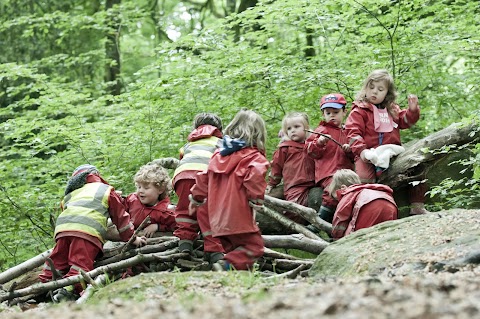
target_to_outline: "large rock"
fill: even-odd
[[[474,251],[480,251],[480,211],[456,209],[455,210],[443,211],[381,223],[373,227],[357,231],[331,244],[319,255],[310,271],[311,276],[335,276],[346,277],[364,275],[388,274],[392,275],[412,272],[430,267],[434,270],[439,262],[457,260]]]

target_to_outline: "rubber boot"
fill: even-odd
[[[178,248],[179,246],[179,252],[183,253],[187,253],[192,254],[193,250],[193,241],[189,240],[180,240],[179,243]]]
[[[324,220],[328,222],[328,223],[332,223],[335,210],[333,207],[325,206],[322,205],[318,213],[319,217]]]

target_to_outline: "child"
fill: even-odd
[[[319,212],[319,217],[331,224],[337,202],[330,194],[327,189],[332,179],[333,174],[339,169],[353,169],[353,155],[349,147],[347,137],[342,122],[346,114],[346,101],[343,95],[336,93],[332,93],[322,97],[320,103],[320,108],[323,114],[324,118],[311,136],[306,141],[305,146],[308,155],[315,160],[315,183],[319,186],[323,188],[322,203]],[[315,133],[321,133],[322,135]]]
[[[140,168],[134,177],[134,181],[136,188],[136,192],[129,195],[124,199],[125,207],[130,216],[136,230],[148,215],[149,221],[143,231],[144,236],[151,237],[158,231],[165,232],[173,232],[176,227],[174,212],[168,207],[171,203],[167,193],[171,190],[171,182],[166,169],[156,164],[148,163]]]
[[[352,110],[346,122],[346,128],[350,146],[355,157],[355,169],[363,183],[373,183],[381,172],[365,158],[368,149],[375,148],[381,145],[390,144],[401,145],[400,134],[400,129],[409,128],[418,121],[420,114],[417,95],[408,95],[408,109],[402,110],[395,102],[397,94],[393,79],[386,70],[375,70],[365,80],[361,89],[352,105]],[[411,214],[423,214],[427,212],[424,207],[426,187],[424,182],[410,189]]]
[[[398,209],[393,197],[393,191],[390,187],[380,184],[362,184],[358,175],[351,170],[343,169],[336,172],[329,187],[329,191],[333,196],[339,200],[333,220],[332,227],[332,235],[334,239],[339,239],[359,229],[367,228],[385,221],[397,219]]]
[[[203,206],[197,210],[196,214],[188,215],[189,196],[191,187],[195,184],[195,177],[197,173],[206,170],[211,157],[217,148],[222,137],[222,124],[221,120],[217,115],[209,113],[200,113],[195,116],[193,123],[194,130],[188,135],[188,143],[184,145],[180,151],[180,161],[174,173],[173,182],[174,188],[178,196],[178,202],[175,213],[175,216],[178,227],[173,234],[179,238],[179,251],[192,253],[193,249],[193,242],[198,236],[199,228],[203,237],[205,258],[211,266],[212,264],[223,258],[224,251],[219,239],[213,237],[211,233],[210,223],[208,217],[207,207]]]
[[[129,216],[125,210],[120,197],[114,190],[100,175],[96,167],[86,164],[80,166],[75,169],[67,185],[64,198],[61,204],[62,212],[56,221],[55,234],[56,244],[50,256],[55,268],[64,278],[80,274],[80,270],[89,271],[93,270],[95,257],[102,252],[105,235],[107,231],[107,220],[109,216],[119,230],[120,238],[127,242],[134,233],[134,228]],[[83,290],[81,283],[59,289],[54,292],[53,299],[56,301],[76,299]],[[39,277],[42,282],[51,281],[53,274],[48,263],[46,263],[42,272]],[[146,244],[146,237],[136,237],[132,244],[139,246]]]
[[[287,139],[282,141],[273,155],[272,165],[266,190],[266,194],[269,194],[273,188],[279,184],[283,177],[284,185],[284,196],[286,200],[294,202],[304,206],[308,206],[308,199],[309,191],[315,184],[315,165],[312,159],[306,155],[304,147],[307,134],[306,130],[310,129],[308,117],[305,113],[294,112],[286,115],[282,122],[282,130]],[[301,224],[307,224],[307,222],[301,217],[291,213],[286,213],[287,217]]]
[[[266,186],[265,179],[269,164],[265,156],[266,131],[263,119],[255,112],[248,110],[240,110],[226,128],[222,148],[214,153],[208,166],[208,171],[197,174],[196,183],[191,190],[189,213],[194,213],[198,207],[206,203],[213,236],[219,238],[226,253],[224,258],[213,265],[213,269],[219,271],[233,268],[239,270],[252,270],[254,262],[264,254],[264,243],[258,226],[255,220],[255,210],[262,205]]]

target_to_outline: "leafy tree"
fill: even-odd
[[[431,0],[390,1],[352,0],[342,2],[326,0],[243,1],[225,0],[181,1],[50,1],[9,0],[0,5],[0,37],[3,49],[0,53],[0,139],[1,152],[0,215],[4,226],[0,232],[0,268],[6,268],[52,246],[53,226],[68,175],[77,166],[86,162],[96,165],[111,184],[127,193],[133,191],[132,176],[141,165],[155,158],[177,156],[178,148],[186,141],[194,114],[203,111],[216,112],[227,123],[241,107],[248,107],[260,113],[267,122],[269,135],[267,155],[271,156],[278,142],[276,137],[283,116],[290,111],[304,111],[310,115],[311,126],[315,127],[321,117],[318,107],[319,96],[331,92],[341,92],[352,102],[365,77],[373,69],[386,68],[395,75],[400,105],[406,106],[407,93],[419,94],[423,117],[414,128],[403,133],[403,141],[419,138],[455,122],[478,119],[475,105],[479,97],[478,82],[479,72],[478,1]],[[462,182],[476,190],[479,147],[472,144],[472,157],[467,163],[476,173]],[[464,190],[456,195],[469,194],[462,201],[448,202],[439,197],[439,205],[476,205],[479,195]],[[433,194],[452,194],[446,184]]]

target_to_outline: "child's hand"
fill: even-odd
[[[191,217],[197,210],[198,206],[191,202],[189,204],[189,212],[188,212]]]
[[[137,247],[141,247],[145,245],[146,245],[147,241],[146,237],[142,236],[137,236],[134,242],[132,243]]]
[[[328,140],[329,139],[323,136],[320,136],[317,140],[317,145],[320,146],[324,146],[327,142]]]
[[[145,237],[149,238],[153,236],[156,231],[158,231],[158,224],[151,224],[144,229],[144,233]]]
[[[343,151],[347,153],[351,151],[350,146],[349,144],[343,144],[341,148],[342,148]]]
[[[419,108],[418,101],[418,97],[416,95],[410,94],[408,97],[408,107],[410,111],[417,111]]]

